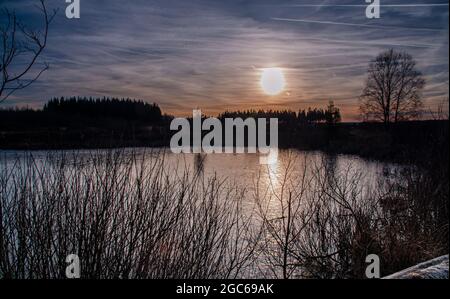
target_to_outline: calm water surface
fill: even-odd
[[[341,181],[353,176],[358,176],[360,183],[367,187],[374,187],[381,178],[385,178],[399,169],[399,165],[366,160],[356,156],[340,155],[331,155],[318,151],[281,150],[277,162],[271,165],[259,165],[259,154],[214,154],[206,155],[184,154],[173,154],[169,150],[140,148],[138,149],[124,149],[123,153],[127,155],[136,154],[149,162],[155,159],[164,159],[165,168],[169,171],[176,173],[181,173],[187,170],[194,172],[199,172],[206,178],[216,175],[221,178],[245,188],[250,191],[257,185],[269,186],[272,191],[278,190],[286,179],[286,173],[289,169],[289,180],[293,181],[301,178],[305,172],[309,176],[320,168],[330,177]],[[65,151],[0,151],[0,162],[3,166],[1,170],[10,169],[18,161],[22,161],[31,154],[36,161],[44,161],[50,156],[58,157],[63,153],[70,157],[76,156],[82,160],[98,154],[106,153],[107,150],[69,150]]]

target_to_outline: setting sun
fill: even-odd
[[[263,90],[267,95],[277,95],[281,93],[284,89],[286,85],[285,77],[281,68],[265,68],[262,73],[260,83]]]

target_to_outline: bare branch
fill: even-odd
[[[36,70],[35,67],[47,44],[49,26],[56,15],[57,10],[53,10],[50,14],[45,6],[45,0],[39,0],[40,4],[39,9],[42,14],[43,24],[43,30],[38,30],[30,29],[22,22],[17,18],[15,12],[7,9],[2,10],[6,20],[3,26],[0,25],[0,43],[1,51],[0,74],[0,103],[4,102],[15,92],[29,86],[37,80],[49,68],[48,64],[44,62],[43,66]],[[20,67],[24,61],[27,61],[23,67]],[[22,56],[20,60],[16,58]]]

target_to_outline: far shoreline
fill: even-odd
[[[345,155],[356,156],[369,160],[398,163],[402,164],[427,159],[425,153],[435,146],[434,141],[435,136],[444,136],[442,142],[448,145],[448,120],[430,120],[426,121],[414,121],[391,124],[388,128],[382,123],[341,123],[330,126],[326,124],[298,124],[293,125],[281,124],[279,130],[280,140],[279,149],[296,149],[302,151],[321,151],[333,155]],[[93,128],[62,128],[58,127],[44,128],[26,128],[26,130],[0,129],[0,151],[43,151],[80,150],[142,148],[169,148],[170,137],[171,133],[167,125],[153,126],[151,132],[146,128],[135,127],[133,131],[118,131],[121,129]],[[157,136],[153,135],[155,131],[159,132]]]

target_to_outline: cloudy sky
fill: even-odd
[[[369,61],[382,51],[390,48],[410,52],[428,82],[424,94],[425,104],[433,109],[448,95],[449,65],[448,57],[449,47],[448,32],[449,16],[448,0],[381,0],[381,18],[368,20],[365,15],[366,5],[364,0],[337,1],[293,0],[81,0],[81,18],[69,20],[65,16],[65,0],[47,0],[51,8],[59,7],[59,12],[50,29],[49,44],[43,57],[52,67],[33,86],[15,94],[5,105],[26,105],[39,108],[50,98],[56,96],[107,96],[136,98],[158,103],[167,114],[188,115],[195,108],[200,108],[209,115],[225,110],[258,108],[293,109],[324,106],[330,100],[334,100],[343,112],[344,121],[357,120],[358,97],[363,87]],[[277,67],[283,68],[287,82],[286,90],[278,96],[269,96],[263,93],[259,84],[262,68]],[[37,21],[36,0],[0,0],[0,6],[15,9],[22,19],[33,24]]]

